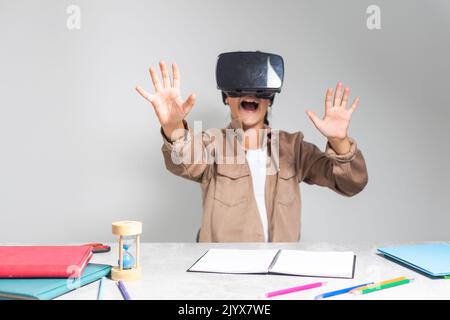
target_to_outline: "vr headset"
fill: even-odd
[[[269,99],[273,101],[275,94],[281,92],[284,75],[284,63],[283,58],[279,55],[257,51],[253,52],[245,51],[221,53],[218,57],[216,68],[216,76],[217,88],[222,91],[222,96],[224,104],[227,96],[236,97],[247,95],[253,95],[258,98]]]

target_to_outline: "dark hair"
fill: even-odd
[[[268,113],[268,111],[266,111],[266,113],[264,117],[264,124],[268,126],[269,126]]]

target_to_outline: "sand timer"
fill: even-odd
[[[142,232],[142,223],[135,221],[119,221],[112,223],[112,233],[117,236],[119,236],[119,253],[118,266],[113,267],[111,271],[111,278],[114,280],[136,280],[141,277],[140,254],[140,236]]]

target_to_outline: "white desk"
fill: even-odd
[[[230,244],[168,243],[141,243],[141,253],[143,276],[141,280],[126,283],[129,293],[133,299],[200,299],[204,300],[219,299],[264,299],[265,292],[318,281],[318,278],[276,275],[240,275],[185,272],[208,248],[283,248],[324,251],[329,250],[351,250],[357,254],[355,279],[325,279],[329,283],[324,287],[277,297],[269,299],[313,299],[315,295],[368,282],[382,280],[404,276],[411,277],[416,280],[412,283],[361,296],[356,296],[348,294],[338,296],[328,299],[450,299],[450,280],[444,279],[434,280],[399,265],[376,254],[376,248],[393,243],[348,245],[336,245],[321,243],[302,243],[264,244]],[[98,281],[59,297],[58,299],[96,299],[98,286]],[[117,245],[113,244],[110,253],[95,254],[90,262],[117,265]],[[109,280],[105,284],[104,299],[122,299],[117,287],[113,281]]]

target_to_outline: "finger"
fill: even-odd
[[[325,111],[329,110],[332,106],[332,102],[333,88],[328,88],[326,93],[325,100]]]
[[[160,91],[161,89],[161,85],[157,74],[156,73],[155,69],[152,67],[150,67],[149,70],[152,81],[155,91]]]
[[[356,109],[359,103],[360,99],[359,97],[356,97],[351,106],[349,110],[350,112],[351,115]]]
[[[180,87],[180,74],[178,66],[176,63],[174,63],[172,64],[173,82],[173,87],[177,89],[181,88]]]
[[[340,81],[337,85],[335,93],[334,104],[333,106],[339,106],[341,105],[342,95],[342,84]]]
[[[188,114],[191,110],[193,106],[195,103],[196,99],[196,95],[194,93],[190,95],[183,104],[183,110],[185,114]]]
[[[317,128],[318,128],[322,120],[312,111],[307,110],[306,112],[308,116]]]
[[[160,63],[159,63],[162,76],[164,88],[170,88],[171,86],[170,80],[169,73],[167,69],[165,61],[161,60]]]
[[[342,100],[341,107],[345,108],[348,102],[350,90],[348,87],[344,89],[344,94]]]
[[[145,99],[152,103],[154,100],[154,95],[150,94],[143,89],[139,86],[136,86],[135,88],[138,93]]]

